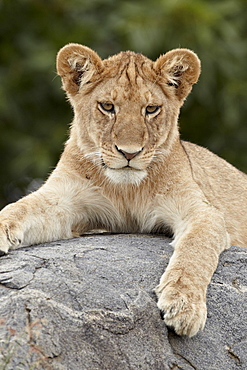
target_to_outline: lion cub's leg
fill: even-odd
[[[65,203],[70,201],[68,197],[67,200],[64,194],[59,193],[59,189],[49,187],[45,185],[35,192],[23,198],[16,202],[5,207],[0,213],[0,251],[7,253],[9,249],[15,249],[22,246],[36,244],[42,242],[72,237],[71,225],[73,224],[73,213],[68,209],[70,205]]]
[[[195,213],[191,213],[188,219],[180,220],[175,228],[175,238],[174,242],[175,250],[167,268],[161,279],[159,284],[156,289],[156,293],[158,297],[158,306],[164,313],[164,319],[167,325],[173,327],[177,334],[192,336],[204,327],[207,315],[206,302],[206,295],[207,287],[217,266],[220,253],[225,249],[229,247],[229,237],[226,231],[223,217],[217,210],[210,206],[206,207],[201,207],[194,209]]]
[[[61,203],[60,206],[56,206],[54,199],[56,199],[56,194],[51,193],[48,195],[45,191],[41,190],[31,194],[16,202],[5,207],[0,213],[0,252],[7,253],[9,249],[15,249],[20,247],[58,239],[68,238],[72,237],[71,226],[72,221],[71,216],[65,209]]]
[[[9,249],[15,249],[19,247],[78,236],[81,233],[87,231],[89,220],[94,218],[94,213],[100,214],[99,210],[100,208],[106,213],[112,214],[112,210],[107,208],[107,205],[101,205],[105,202],[95,188],[91,187],[76,179],[62,174],[61,176],[57,175],[51,175],[50,179],[41,188],[16,202],[5,207],[0,213],[0,252],[7,253]]]

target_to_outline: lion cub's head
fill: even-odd
[[[173,143],[178,138],[177,117],[184,100],[191,90],[193,84],[197,82],[200,72],[200,61],[194,53],[186,49],[175,49],[161,56],[154,62],[142,55],[131,52],[122,52],[107,59],[103,60],[90,48],[77,44],[69,44],[60,50],[57,57],[57,71],[62,78],[63,86],[74,109],[75,117],[71,133],[71,139],[75,140],[82,155],[105,171],[105,175],[115,183],[125,183],[138,184],[147,176],[149,169],[168,154]]]

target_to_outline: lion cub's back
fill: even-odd
[[[223,159],[206,149],[197,145],[187,142],[181,141],[190,163],[194,180],[196,181],[202,190],[209,202],[224,213],[225,218],[228,230],[231,236],[231,243],[235,245],[247,246],[247,175],[240,171]]]

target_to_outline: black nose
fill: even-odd
[[[116,146],[117,151],[121,153],[128,161],[132,159],[139,154],[142,150],[138,151],[139,152],[129,153],[125,151],[120,149]]]

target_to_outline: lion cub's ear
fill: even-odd
[[[64,90],[71,95],[77,94],[81,86],[89,81],[95,72],[97,73],[102,70],[102,61],[95,51],[89,48],[80,44],[70,43],[62,48],[58,53],[57,58],[57,73],[61,76]]]
[[[164,80],[167,85],[174,89],[176,95],[179,100],[183,101],[187,96],[190,92],[193,84],[197,82],[200,74],[200,61],[195,53],[187,49],[174,49],[159,57],[154,64],[154,68],[157,73],[162,76],[162,80]]]

